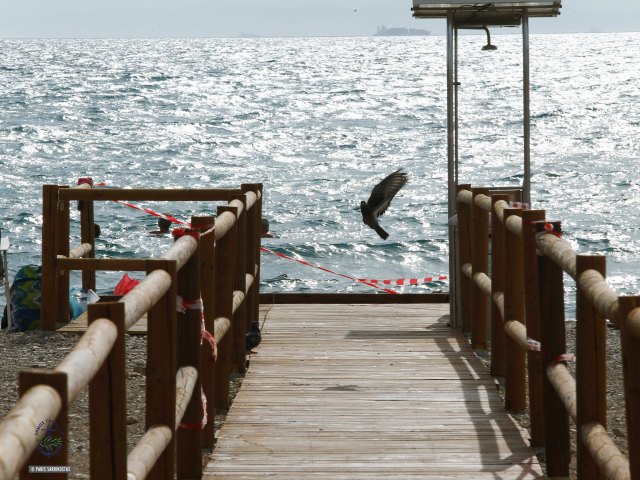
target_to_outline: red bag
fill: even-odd
[[[122,296],[126,294],[130,291],[137,285],[140,283],[139,280],[130,278],[127,273],[125,273],[114,289],[114,295]]]

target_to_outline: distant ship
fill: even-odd
[[[423,36],[430,35],[430,31],[422,29],[407,28],[401,27],[392,28],[388,28],[384,25],[377,26],[377,31],[373,36]]]

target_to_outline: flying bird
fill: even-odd
[[[378,217],[382,216],[389,206],[391,201],[398,192],[406,183],[408,179],[407,174],[400,169],[390,174],[374,187],[367,202],[361,201],[360,207],[364,223],[371,228],[375,230],[381,238],[386,240],[389,235],[378,223]]]

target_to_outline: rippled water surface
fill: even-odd
[[[3,235],[11,236],[10,274],[26,263],[40,263],[42,184],[70,185],[85,175],[118,187],[231,187],[247,181],[265,183],[264,211],[277,238],[265,240],[266,246],[353,277],[375,279],[420,278],[448,273],[446,194],[446,39],[435,37],[344,38],[0,41],[0,221]],[[531,37],[532,193],[534,208],[546,208],[549,218],[562,220],[565,234],[581,251],[607,253],[610,283],[623,292],[638,292],[640,268],[639,192],[640,186],[640,33],[628,34],[535,35]],[[462,36],[460,50],[460,182],[483,186],[519,185],[522,180],[522,77],[520,36],[496,36],[497,52],[481,52],[482,37]],[[156,256],[168,247],[169,238],[145,235],[155,224],[154,218],[112,203],[96,205],[96,217],[102,228],[96,254],[112,256]],[[370,291],[368,287],[275,256],[263,255],[263,291]],[[361,223],[358,205],[381,178],[403,166],[411,177],[380,222],[392,235],[384,242]],[[192,214],[211,212],[211,205],[147,203],[141,205],[186,219]],[[448,290],[447,281],[436,281],[419,286],[398,287],[398,292]],[[99,276],[99,288],[108,288],[119,274]],[[72,230],[78,236],[78,216],[73,212]]]

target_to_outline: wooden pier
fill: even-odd
[[[229,412],[203,476],[209,479],[261,479],[266,477],[284,479],[465,478],[541,478],[543,471],[514,419],[504,410],[495,385],[487,369],[473,352],[466,338],[448,326],[449,304],[325,305],[283,305],[263,306],[263,341],[251,358],[248,372]]]
[[[606,283],[606,257],[578,254],[562,235],[561,222],[546,219],[545,211],[518,209],[504,192],[458,184],[455,279],[448,294],[408,295],[260,294],[260,228],[262,188],[259,184],[224,190],[95,190],[83,183],[75,188],[44,186],[43,255],[43,329],[52,328],[68,317],[68,271],[83,271],[83,288],[94,284],[97,270],[146,271],[141,283],[120,298],[90,305],[86,317],[63,328],[82,334],[73,350],[53,369],[22,370],[19,383],[20,399],[0,423],[0,452],[0,478],[29,478],[28,465],[68,466],[69,441],[53,456],[44,453],[34,432],[40,423],[51,418],[66,432],[69,407],[83,391],[89,390],[89,450],[91,479],[294,479],[539,478],[544,476],[530,445],[545,450],[545,474],[550,478],[568,478],[572,451],[576,456],[577,478],[640,479],[640,455],[624,455],[607,432],[606,319],[621,330],[624,388],[625,399],[628,452],[640,452],[640,296],[620,295]],[[154,259],[93,258],[92,202],[129,199],[226,201],[214,216],[194,217],[162,256]],[[126,450],[126,355],[124,334],[147,334],[145,433],[131,451]],[[564,325],[565,274],[576,282],[576,352],[567,352]],[[70,201],[82,201],[80,246],[70,247]],[[256,334],[262,324],[262,343],[251,353],[247,371],[246,333]],[[230,374],[244,375],[243,385],[230,406]],[[508,412],[528,413],[530,427],[526,434]],[[228,413],[222,429],[214,428],[215,413]],[[491,352],[490,370],[476,355]],[[504,385],[504,402],[497,392],[496,381]],[[572,444],[570,422],[574,422],[577,440]],[[566,364],[575,360],[575,379]],[[449,319],[452,309],[460,321]]]

